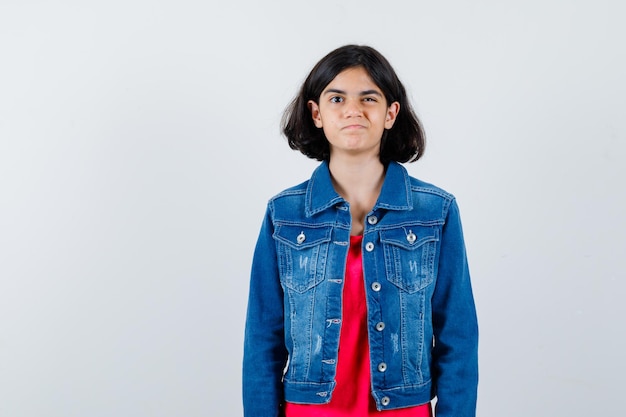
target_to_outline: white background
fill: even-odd
[[[411,174],[456,194],[461,208],[481,328],[479,415],[489,417],[623,415],[624,360],[625,274],[624,270],[626,119],[625,5],[620,0],[436,1],[154,1],[54,1],[0,0],[0,417],[201,416],[240,416],[240,380],[243,329],[251,255],[268,197],[307,178],[316,163],[289,149],[278,128],[282,112],[313,65],[329,51],[348,42],[373,45],[388,58],[407,87],[428,134],[427,156],[409,167]]]

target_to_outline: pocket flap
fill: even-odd
[[[299,250],[309,248],[327,242],[331,241],[332,227],[330,226],[315,226],[305,225],[278,225],[275,230],[273,236],[275,239],[289,246],[294,249]]]
[[[433,226],[413,225],[415,226],[405,226],[381,231],[381,241],[384,243],[400,247],[407,250],[414,250],[426,243],[439,240],[438,233],[438,228]]]

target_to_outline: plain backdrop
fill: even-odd
[[[624,415],[626,285],[625,257],[626,59],[625,5],[620,0],[434,1],[146,1],[0,0],[0,417],[241,416],[240,382],[243,330],[251,256],[267,199],[282,189],[307,179],[317,163],[289,149],[279,130],[280,115],[313,65],[327,52],[346,43],[370,44],[383,53],[398,71],[426,128],[428,143],[425,158],[407,167],[411,174],[454,193],[461,208],[481,329],[479,417]]]

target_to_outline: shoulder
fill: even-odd
[[[419,212],[427,212],[432,216],[444,219],[446,218],[451,207],[456,205],[455,196],[446,190],[433,184],[408,175],[408,181],[413,210]]]
[[[410,189],[412,193],[417,194],[421,193],[440,197],[442,199],[451,201],[455,199],[454,195],[447,191],[441,188],[430,183],[426,182],[414,177],[409,177]]]
[[[307,188],[311,180],[307,180],[301,183],[285,189],[276,194],[269,199],[269,203],[272,204],[282,200],[293,198],[297,198],[302,197],[303,199],[306,192]]]
[[[316,180],[316,177],[319,181],[319,177],[324,175],[329,176],[328,172],[328,168],[326,163],[321,163],[311,174],[310,178],[298,184],[285,189],[270,198],[269,202],[271,203],[280,201],[286,199],[302,197],[307,193],[307,191]]]
[[[417,195],[423,195],[435,197],[450,201],[454,199],[454,196],[450,193],[439,187],[412,176],[408,172],[407,168],[403,165],[397,162],[391,162],[387,168],[387,177],[391,183],[390,187],[397,190],[401,182],[403,189],[412,194],[413,198]]]
[[[304,215],[306,204],[306,193],[310,180],[307,180],[301,183],[285,189],[276,194],[269,199],[267,205],[268,210],[273,221],[280,219],[295,219],[303,217]]]

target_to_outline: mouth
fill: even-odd
[[[364,129],[365,127],[365,126],[357,124],[351,124],[353,125],[348,125],[343,127],[342,129],[345,130],[353,130]]]

